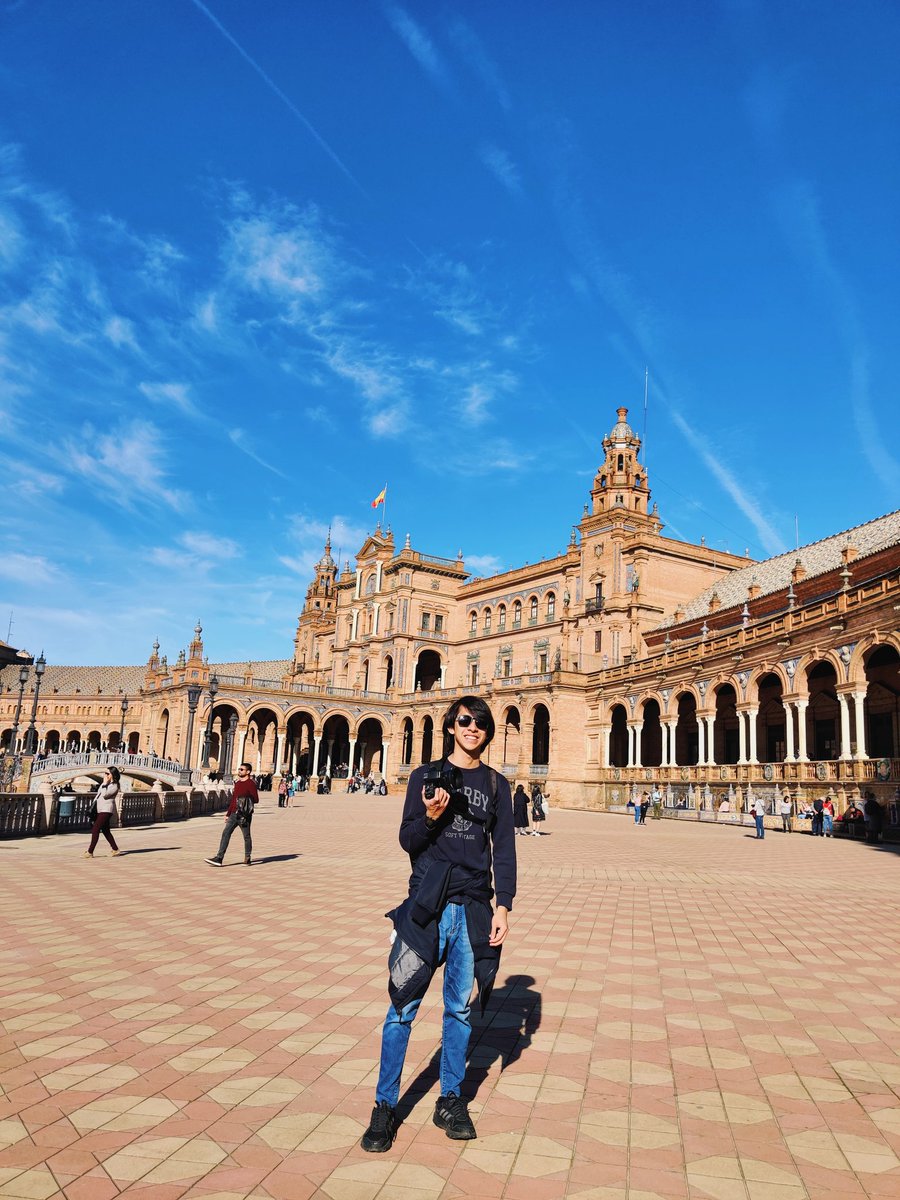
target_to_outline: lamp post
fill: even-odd
[[[214,708],[215,698],[219,689],[219,685],[217,677],[214,673],[209,680],[208,688],[210,700],[210,704],[205,733],[203,754],[201,766],[208,769],[210,765],[210,753],[213,723],[214,717]]]
[[[28,677],[29,670],[27,666],[23,664],[20,668],[19,677],[19,692],[11,734],[9,749],[10,754],[15,754],[17,751],[16,743],[19,723],[23,701],[24,690]]]
[[[237,726],[238,720],[236,713],[232,713],[229,719],[227,731],[225,738],[225,770],[223,776],[223,781],[227,784],[232,784],[234,781],[232,767],[233,749],[234,737]]]
[[[125,725],[127,713],[130,705],[126,694],[121,701],[121,720],[119,740],[119,752],[124,754],[124,745]]]
[[[26,732],[23,749],[26,754],[35,754],[37,747],[37,735],[35,727],[41,680],[47,664],[42,653],[34,664],[34,669],[36,678],[35,683],[34,696],[29,726]]]
[[[202,689],[201,685],[193,684],[188,686],[187,693],[189,715],[186,742],[184,761],[179,777],[179,785],[191,785],[191,750],[195,715]]]

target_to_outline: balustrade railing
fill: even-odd
[[[39,834],[44,831],[44,797],[36,794],[0,795],[0,838],[16,838]]]
[[[116,751],[87,751],[51,754],[35,759],[32,768],[32,776],[60,770],[76,769],[80,767],[115,766],[127,768],[136,768],[161,773],[181,772],[182,766],[180,762],[169,760],[150,754],[132,754]]]

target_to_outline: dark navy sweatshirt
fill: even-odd
[[[484,825],[448,811],[431,831],[425,825],[426,812],[422,797],[424,766],[414,769],[409,779],[399,833],[400,844],[414,862],[427,850],[429,860],[449,863],[475,875],[482,874],[489,887],[492,867],[497,904],[511,910],[516,890],[516,851],[509,782],[498,771],[496,818],[491,835],[486,837]],[[476,768],[462,771],[462,795],[470,811],[484,819],[491,803],[492,789],[489,768],[483,764]],[[414,887],[419,874],[415,870],[410,885]]]

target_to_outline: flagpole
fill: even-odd
[[[386,504],[387,484],[386,482],[384,489],[384,499],[382,503],[383,512],[382,515],[382,527],[383,533],[386,533],[387,526],[386,515]]]

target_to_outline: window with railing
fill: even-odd
[[[551,592],[547,597],[547,601],[546,614],[547,620],[553,620],[555,617],[555,607],[556,601],[555,594]]]
[[[506,629],[506,606],[501,605],[498,611],[498,630],[501,631]]]
[[[434,621],[434,629],[437,634],[443,632],[444,624],[444,618],[442,614],[436,614]]]
[[[470,636],[477,634],[477,612],[472,611],[470,615]]]
[[[423,632],[428,632],[431,628],[431,614],[423,611],[421,618],[421,628]]]
[[[492,619],[492,613],[490,609],[486,609],[484,615],[483,629],[485,634],[489,633],[491,631]]]

